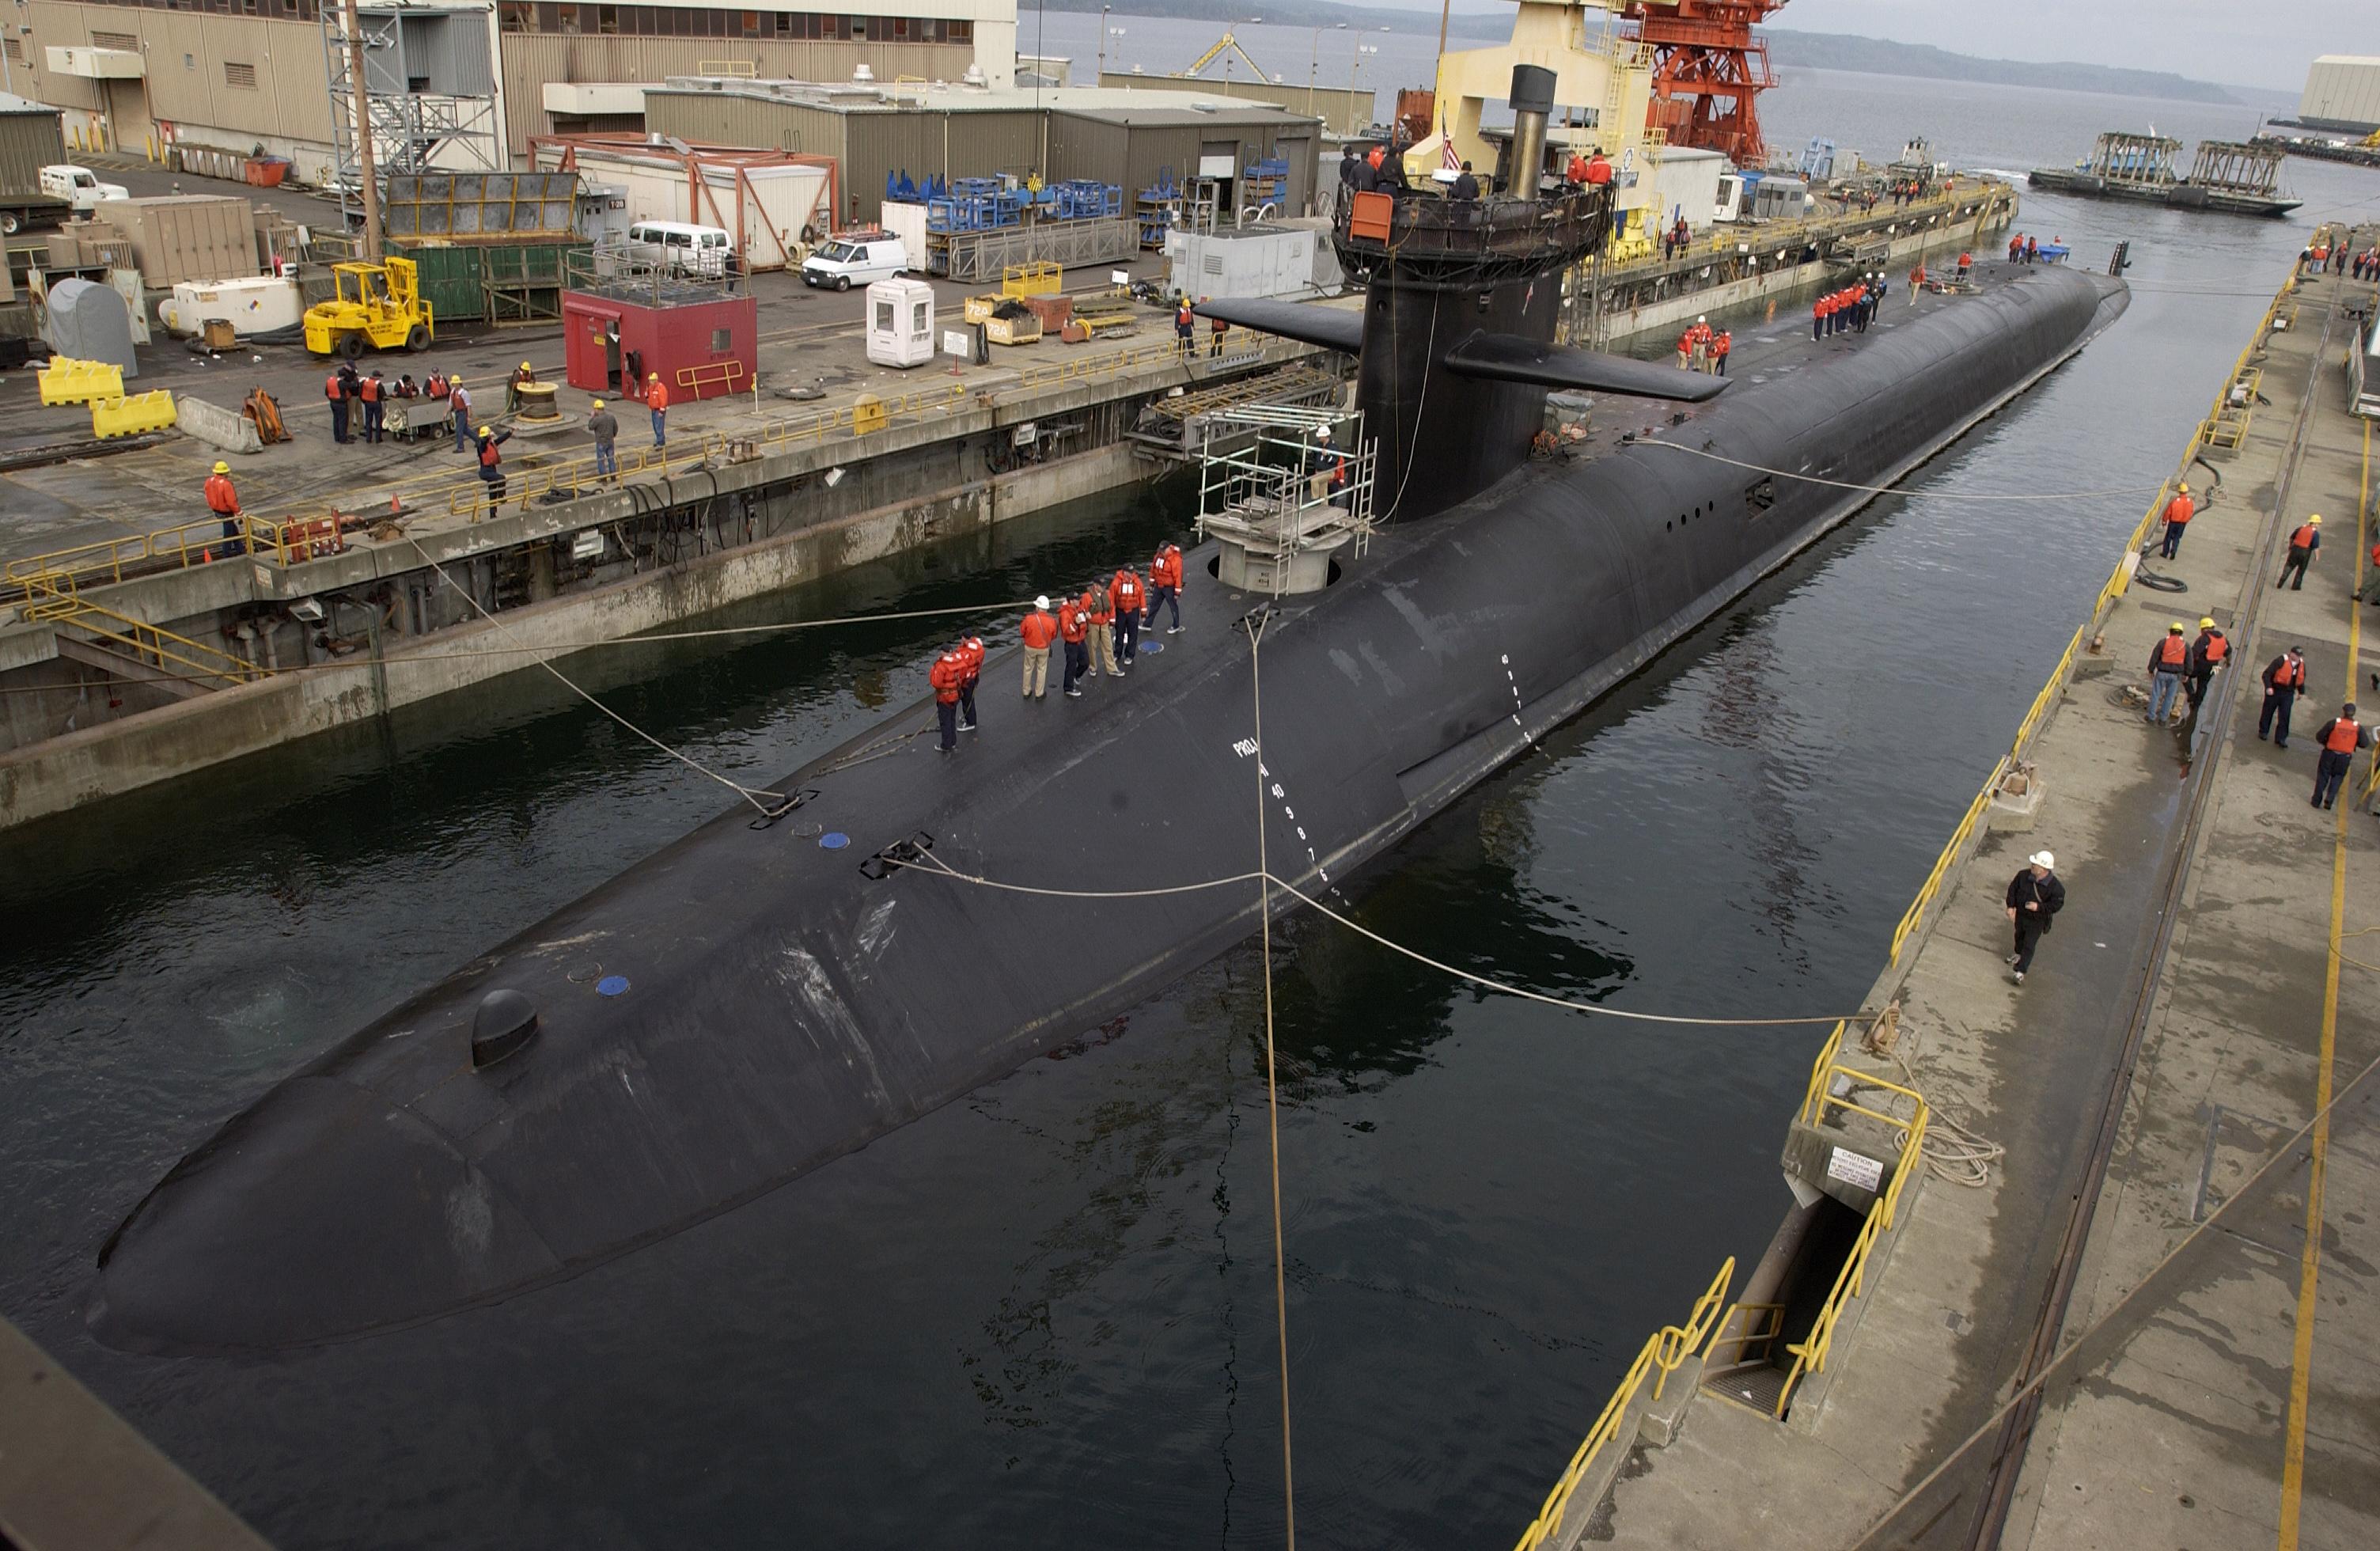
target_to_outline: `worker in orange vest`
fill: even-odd
[[[2294,698],[2306,688],[2306,672],[2302,648],[2293,646],[2268,664],[2262,676],[2265,695],[2259,720],[2259,742],[2277,732],[2273,740],[2277,748],[2286,749]]]
[[[1088,675],[1089,654],[1087,643],[1091,632],[1090,613],[1085,600],[1070,598],[1059,608],[1057,623],[1063,656],[1062,693],[1069,697],[1081,697],[1080,681]]]
[[[2296,528],[2289,537],[2283,570],[2274,586],[2277,588],[2284,582],[2290,582],[2292,590],[2301,590],[2307,567],[2316,557],[2319,550],[2321,516],[2313,514]]]
[[[1731,348],[1731,331],[1722,330],[1717,333],[1710,350],[1711,368],[1713,374],[1724,378],[1727,374],[1727,363]]]
[[[1127,671],[1135,659],[1142,610],[1146,596],[1145,586],[1136,572],[1127,565],[1119,569],[1110,583],[1109,600],[1113,610],[1115,659],[1121,671]]]
[[[501,466],[500,445],[512,436],[510,430],[496,431],[484,425],[478,428],[478,477],[484,482],[491,509],[500,506],[505,497],[506,479]]]
[[[1103,672],[1107,676],[1123,676],[1115,657],[1113,631],[1114,612],[1107,589],[1095,580],[1082,596],[1082,602],[1088,616],[1091,628],[1090,644],[1091,677]]]
[[[2147,665],[2151,682],[2150,705],[2145,720],[2155,725],[2163,725],[2178,698],[2190,657],[2184,627],[2179,621],[2170,624],[2167,635],[2154,647]]]
[[[2220,671],[2228,656],[2229,644],[2224,633],[2209,616],[2199,621],[2200,634],[2192,644],[2186,685],[2189,705],[2193,714],[2199,709],[2214,675]]]
[[[2162,557],[2169,560],[2177,557],[2186,527],[2195,514],[2196,506],[2187,484],[2183,482],[2162,514],[2165,525],[2160,551]]]
[[[1152,560],[1149,600],[1146,618],[1151,630],[1155,630],[1157,612],[1160,606],[1170,608],[1172,623],[1165,634],[1180,634],[1182,629],[1178,600],[1183,584],[1183,555],[1178,545],[1169,542],[1160,547]]]
[[[1813,304],[1813,342],[1824,339],[1829,314],[1830,296],[1820,296]]]
[[[939,752],[947,755],[956,748],[957,715],[961,686],[966,675],[966,657],[962,648],[954,646],[943,648],[929,671],[929,683],[934,691],[940,738]]]
[[[203,493],[209,509],[222,518],[222,531],[225,542],[220,552],[228,555],[244,552],[245,547],[240,518],[240,505],[227,463],[218,460],[204,483]]]
[[[665,447],[665,417],[669,400],[668,393],[659,373],[649,373],[645,396],[651,417],[655,448]]]
[[[2347,702],[2339,714],[2318,730],[2316,735],[2320,750],[2312,803],[2317,808],[2331,808],[2351,764],[2353,753],[2372,745],[2372,733],[2358,723],[2356,703]]]
[[[1037,598],[1032,611],[1025,615],[1020,627],[1023,648],[1022,691],[1025,698],[1038,700],[1045,697],[1048,668],[1050,647],[1058,636],[1058,622],[1050,612],[1050,599],[1043,595]]]
[[[359,382],[358,395],[361,407],[361,437],[366,442],[378,443],[383,440],[383,405],[386,390],[382,371],[376,370]]]
[[[349,441],[349,418],[347,380],[352,369],[343,365],[326,377],[325,393],[330,406],[334,442],[344,444]]]
[[[985,644],[979,636],[970,636],[961,641],[959,648],[965,660],[965,673],[960,685],[960,730],[971,733],[978,730],[976,693],[986,655]]]

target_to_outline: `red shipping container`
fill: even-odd
[[[658,298],[653,288],[623,285],[618,292],[567,291],[563,297],[566,380],[572,386],[600,394],[642,397],[644,382],[658,372],[673,404],[750,391],[757,370],[757,302],[751,296],[710,292],[699,299],[674,302]],[[627,382],[631,367],[636,372],[634,388]]]

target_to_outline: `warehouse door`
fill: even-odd
[[[1287,184],[1283,200],[1283,213],[1313,212],[1311,202],[1314,199],[1318,168],[1312,139],[1302,137],[1283,137],[1277,141],[1276,155],[1287,163]]]
[[[1206,178],[1231,180],[1237,177],[1239,147],[1236,141],[1208,141],[1201,144],[1197,176]]]

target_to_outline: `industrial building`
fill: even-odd
[[[460,0],[455,4],[362,6],[374,89],[465,99],[488,120],[469,161],[504,168],[524,154],[530,137],[561,128],[613,128],[607,122],[552,122],[541,91],[548,82],[650,81],[676,71],[847,80],[864,66],[879,79],[962,79],[972,70],[990,86],[1005,87],[1014,80],[1015,0],[838,0],[835,12],[749,10],[711,0],[657,6],[628,0],[594,6],[540,0]],[[325,68],[325,9],[334,29],[338,6],[299,0],[13,0],[4,46],[14,91],[64,108],[68,134],[82,142],[138,149],[152,139],[247,154],[254,146],[295,161],[301,180],[329,183],[341,161]],[[397,11],[405,12],[404,79],[385,82]]]
[[[2380,129],[2380,57],[2330,55],[2318,57],[2311,66],[2297,114],[2298,122],[2312,128],[2364,135]]]
[[[1145,188],[1202,176],[1220,180],[1226,206],[1240,191],[1238,184],[1259,161],[1285,162],[1288,184],[1279,201],[1290,212],[1305,212],[1316,195],[1320,125],[1312,118],[1250,103],[1110,89],[1030,91],[867,87],[715,78],[677,78],[645,91],[646,130],[691,142],[769,147],[834,159],[841,167],[845,219],[872,217],[890,176],[924,180],[1010,175],[1051,182],[1082,179],[1118,186],[1127,200]]]

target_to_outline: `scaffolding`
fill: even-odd
[[[360,228],[366,145],[377,179],[431,172],[494,172],[500,167],[499,122],[484,5],[357,10],[355,33],[350,33],[345,6],[326,2],[319,9],[333,138],[332,184],[349,230]],[[358,77],[356,43],[361,42],[361,80]]]
[[[1201,420],[1199,533],[1220,541],[1219,577],[1226,587],[1276,597],[1318,590],[1328,584],[1334,553],[1352,543],[1357,559],[1366,551],[1371,532],[1376,445],[1363,435],[1363,415],[1335,408],[1273,402],[1246,404],[1210,414]]]
[[[2199,143],[2189,181],[2195,186],[2220,192],[2263,197],[2276,194],[2284,151],[2271,143],[2205,140]]]
[[[2181,143],[2173,138],[2109,131],[2097,136],[2087,171],[2112,183],[2133,184],[2155,188],[2169,186],[2177,180],[2172,162]]]

